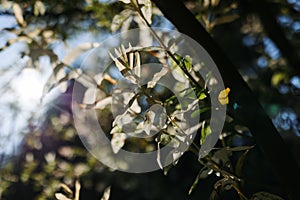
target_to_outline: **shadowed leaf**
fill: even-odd
[[[276,195],[266,192],[260,192],[256,193],[252,196],[250,200],[284,200],[284,199]]]

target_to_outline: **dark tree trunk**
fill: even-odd
[[[231,62],[225,55],[207,32],[180,0],[152,0],[163,13],[174,25],[179,31],[189,36],[195,40],[205,48],[217,65],[224,81],[225,86],[231,89],[230,99],[231,103],[228,107],[232,106],[232,102],[237,102],[241,108],[232,112],[235,118],[241,121],[249,128],[255,139],[257,144],[264,154],[271,166],[276,177],[281,184],[290,199],[299,200],[300,198],[300,172],[299,167],[270,119],[264,111],[262,107],[246,83]]]

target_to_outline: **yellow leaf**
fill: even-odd
[[[285,81],[287,79],[287,75],[286,74],[281,72],[276,72],[278,73],[275,73],[272,77],[271,81],[272,85],[276,87],[277,86],[283,81]]]
[[[229,99],[228,97],[230,90],[230,88],[227,88],[223,90],[219,93],[218,99],[219,101],[222,105],[225,105],[229,103]]]

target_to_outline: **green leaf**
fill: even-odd
[[[183,58],[183,57],[177,54],[173,54],[173,55],[178,62],[178,63],[182,62]],[[169,61],[171,61],[170,64],[171,62],[171,67],[174,68],[178,67],[177,63],[172,59]]]
[[[207,97],[205,93],[203,92],[201,92],[199,98],[199,100],[202,100],[206,98]]]
[[[165,134],[167,133],[163,133],[159,135],[160,136],[156,138],[156,142],[158,142],[163,145],[168,145],[176,148],[177,147],[180,145],[178,139],[176,139],[173,135]]]
[[[180,82],[186,82],[186,79],[185,74],[182,68],[183,64],[182,63],[184,62],[184,58],[181,56],[177,54],[173,54],[174,58],[175,56],[176,61],[175,61],[172,59],[170,59],[170,62],[172,70],[171,72],[173,77]]]
[[[174,136],[173,136],[166,134],[163,133],[161,134],[160,135],[156,140],[156,142],[158,142],[163,145],[167,145],[172,139]]]
[[[211,134],[211,130],[210,125],[206,125],[205,122],[205,120],[202,125],[201,134],[200,144],[202,145],[204,142],[207,136]]]
[[[212,108],[209,107],[203,107],[205,108],[201,108],[192,112],[191,117],[194,118],[209,110]]]
[[[192,58],[188,55],[184,57],[184,65],[188,72],[189,71],[192,69]]]

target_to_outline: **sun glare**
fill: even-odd
[[[41,73],[35,69],[31,68],[25,68],[18,77],[13,80],[12,85],[17,97],[19,98],[18,100],[23,109],[25,105],[26,108],[32,109],[38,104],[42,95],[43,89],[43,81]]]

